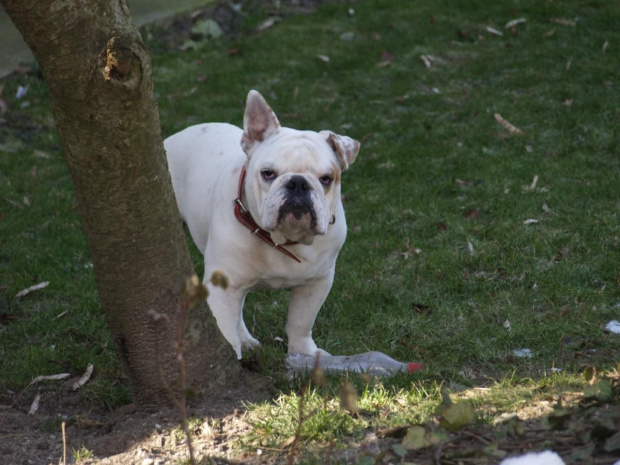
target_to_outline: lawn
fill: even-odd
[[[263,93],[284,126],[348,134],[363,143],[358,159],[342,177],[349,235],[339,258],[334,286],[312,332],[319,346],[336,355],[378,350],[400,360],[424,362],[425,372],[380,381],[351,376],[363,415],[341,413],[337,400],[341,377],[289,380],[284,369],[287,292],[257,292],[246,300],[246,324],[263,345],[247,358],[282,391],[277,401],[249,407],[253,430],[236,445],[247,450],[284,451],[293,436],[310,457],[330,448],[333,440],[347,445],[383,428],[430,422],[444,390],[474,406],[476,427],[485,428],[499,413],[518,411],[542,399],[572,398],[606,375],[613,377],[620,358],[620,335],[604,329],[611,320],[620,320],[620,25],[620,8],[616,2],[590,0],[493,2],[452,0],[421,2],[370,0],[322,5],[314,14],[289,16],[261,32],[250,32],[263,23],[267,11],[253,11],[236,36],[212,40],[175,34],[152,25],[142,32],[153,55],[154,77],[164,137],[199,122],[222,121],[242,125],[244,97],[251,88]],[[66,371],[79,375],[92,362],[97,374],[81,393],[85,405],[93,409],[112,409],[131,400],[99,307],[93,273],[72,186],[50,112],[44,82],[36,71],[13,74],[0,82],[5,107],[0,134],[0,403],[13,403],[11,392],[22,392],[35,376]],[[601,453],[609,434],[584,438],[579,432],[572,447],[595,445],[594,454]],[[50,286],[17,299],[18,291],[45,280]],[[307,419],[297,432],[299,399],[305,399]],[[583,370],[594,365],[602,373],[588,384]],[[600,401],[618,400],[617,380],[611,396],[594,397]],[[393,449],[388,452],[400,460],[419,460]],[[197,269],[202,269],[200,253],[190,244]],[[368,451],[354,460],[379,459]],[[25,96],[17,98],[18,87],[29,88]],[[34,390],[23,393],[31,401]]]

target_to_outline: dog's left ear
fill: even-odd
[[[330,131],[321,131],[320,134],[324,136],[329,144],[337,155],[340,162],[341,168],[342,171],[346,170],[355,160],[360,148],[360,143],[357,141],[349,137],[336,134]]]
[[[248,154],[252,148],[257,142],[261,142],[279,131],[281,126],[275,114],[260,93],[252,89],[248,94],[246,102],[246,106],[244,118],[244,131],[241,142],[243,150]]]

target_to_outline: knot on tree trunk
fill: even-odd
[[[141,69],[140,58],[134,49],[138,45],[134,37],[124,37],[114,36],[107,43],[99,58],[99,66],[103,76],[106,81],[119,82],[131,87],[139,85],[141,78]]]

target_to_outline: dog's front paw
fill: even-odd
[[[315,356],[318,352],[321,355],[325,355],[329,356],[330,354],[322,349],[318,348],[315,342],[310,338],[302,338],[295,341],[289,341],[288,352],[289,354],[298,353]]]

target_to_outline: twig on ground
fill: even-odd
[[[63,421],[62,424],[62,429],[63,447],[63,465],[66,465],[66,422]]]

